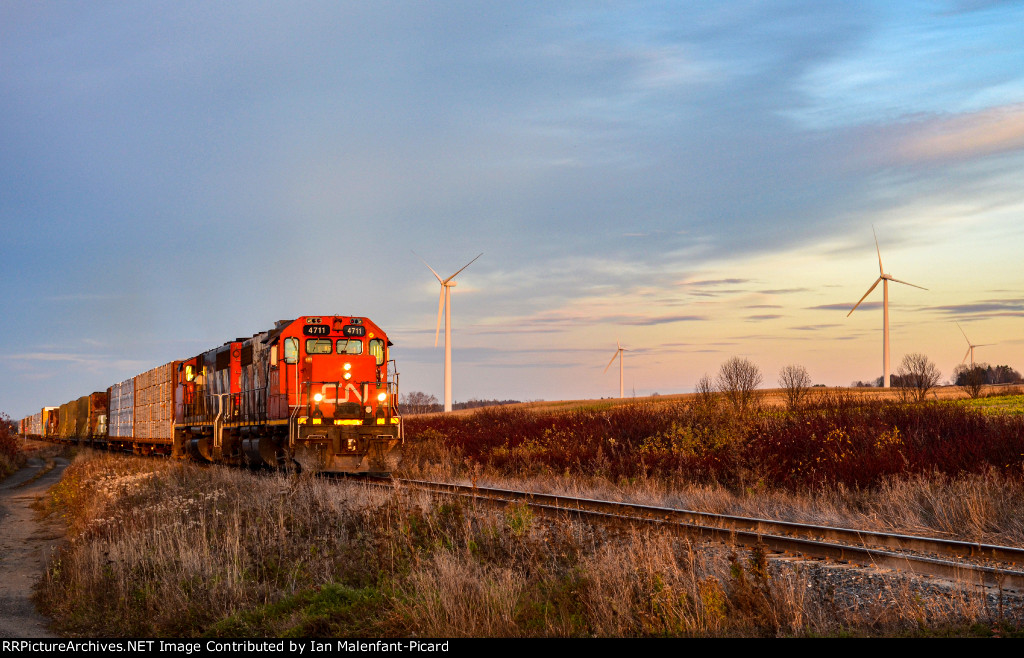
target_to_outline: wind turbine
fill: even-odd
[[[456,286],[454,278],[482,255],[482,253],[468,263],[446,279],[442,279],[435,270],[421,258],[425,265],[429,268],[441,285],[437,321],[437,329],[435,335],[435,348],[438,342],[442,312],[445,318],[445,351],[444,374],[444,412],[452,412],[451,360],[451,288]]]
[[[969,354],[971,361],[971,367],[973,371],[975,365],[974,356],[974,349],[977,347],[995,345],[993,344],[981,344],[979,345],[971,344],[969,339],[966,334],[957,322],[957,325],[961,332],[964,336],[969,348],[961,362],[963,364],[966,360]]]
[[[622,353],[627,350],[621,347],[617,339],[617,349],[615,354],[609,362],[603,372],[603,374],[607,372],[608,369],[615,360],[616,356],[619,358],[620,382],[620,398],[624,398],[624,385],[623,374]]]
[[[883,365],[884,379],[883,384],[886,388],[890,387],[890,359],[889,336],[889,312],[888,305],[889,296],[888,285],[889,281],[900,283],[924,290],[928,289],[896,279],[884,272],[876,235],[873,226],[872,228],[878,255],[880,276],[851,310],[847,317],[854,311],[875,288],[879,282],[883,282]]]

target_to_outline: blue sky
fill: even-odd
[[[0,349],[0,409],[16,418],[301,314],[369,315],[390,333],[404,388],[441,395],[443,349],[433,347],[437,283],[412,250],[446,276],[482,252],[453,293],[454,398],[560,399],[617,395],[617,373],[601,373],[620,339],[626,348],[626,388],[639,394],[683,392],[733,354],[753,359],[772,385],[781,366],[801,362],[820,383],[844,385],[881,374],[880,289],[848,319],[846,313],[878,275],[871,227],[875,226],[887,272],[928,289],[892,288],[893,362],[908,352],[925,352],[947,377],[967,349],[954,320],[979,344],[977,358],[1022,368],[1024,206],[1020,186],[1024,165],[1024,4],[1016,2],[491,3],[487,2],[294,3],[4,2],[0,4],[0,205],[4,347]]]

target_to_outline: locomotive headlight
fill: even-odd
[[[351,379],[352,375],[350,372],[345,372],[343,376],[345,380],[347,380]]]
[[[347,371],[351,369],[351,364],[349,363],[345,363],[343,367],[344,370]]]
[[[378,401],[383,402],[387,399],[387,395],[384,391],[377,396]]]
[[[314,395],[314,401],[318,403],[322,401],[323,397],[322,393],[318,393]]]

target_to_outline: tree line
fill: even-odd
[[[444,411],[444,405],[433,395],[418,391],[414,391],[400,396],[400,409],[403,413],[416,414],[439,412]],[[451,405],[453,410],[470,409],[519,403],[519,400],[482,400],[474,398],[464,402],[455,402]]]
[[[737,411],[745,411],[756,402],[756,391],[764,380],[760,369],[747,358],[733,357],[721,365],[716,377],[705,374],[697,381],[695,392],[698,405],[716,406],[719,394]],[[936,365],[924,354],[913,353],[905,355],[896,372],[890,375],[891,387],[908,399],[925,400],[929,391],[939,385],[941,374]],[[988,385],[1024,383],[1024,379],[1018,371],[1007,365],[992,366],[984,362],[970,366],[962,364],[953,369],[952,383],[963,388],[972,397],[978,397],[982,386]],[[788,407],[792,409],[801,405],[813,386],[811,377],[806,368],[800,365],[787,365],[779,372],[778,383],[785,395]],[[415,391],[402,396],[400,402],[402,412],[413,414],[439,412],[444,408],[433,395]],[[513,404],[519,400],[473,400],[453,404],[453,410]],[[884,378],[880,376],[876,380],[851,382],[851,387],[882,387]]]

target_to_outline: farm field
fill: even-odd
[[[38,600],[63,634],[161,636],[635,636],[982,635],[1019,633],[1024,615],[1013,596],[1001,601],[969,588],[928,585],[894,574],[853,572],[800,561],[783,563],[722,545],[699,545],[661,531],[638,529],[613,534],[575,521],[539,519],[526,507],[498,510],[445,501],[396,487],[383,490],[356,483],[82,452],[51,496],[49,512],[66,516],[71,542],[47,573]],[[471,414],[409,418],[407,455],[397,475],[651,503],[720,512],[1024,546],[1024,417],[959,402],[898,403],[832,393],[794,412],[769,404],[744,413],[673,400],[547,412],[526,407],[477,410]]]
[[[532,401],[503,405],[502,408],[523,409],[545,413],[585,410],[598,411],[641,403],[656,405],[691,402],[696,398],[696,393],[685,393],[639,397],[541,401]],[[822,396],[851,395],[863,400],[900,400],[902,394],[896,389],[841,387],[813,387],[809,395],[811,399]],[[982,407],[987,405],[980,400],[989,400],[987,404],[996,407],[1009,404],[1004,398],[1022,399],[1023,395],[1012,395],[1019,387],[1001,385],[984,387],[978,402]],[[929,400],[970,400],[968,396],[960,386],[937,386],[928,393]],[[783,389],[759,389],[758,394],[759,403],[763,406],[786,406],[786,395]],[[466,416],[478,412],[480,408],[455,410],[449,414],[455,416]],[[443,416],[443,411],[416,415],[417,417]]]
[[[998,413],[1014,415],[1020,415],[1024,414],[1024,395],[1009,395],[1005,396],[998,396],[980,397],[976,399],[965,400],[965,403],[971,407],[976,408],[989,413]]]

